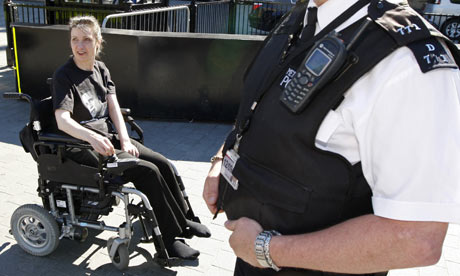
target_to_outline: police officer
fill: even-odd
[[[307,4],[300,2],[267,38],[246,76],[243,96],[234,129],[212,161],[212,165],[204,186],[203,197],[211,213],[225,211],[229,220],[224,224],[232,233],[229,242],[237,257],[235,275],[331,275],[328,273],[382,275],[391,269],[433,265],[439,260],[448,223],[460,223],[460,77],[457,65],[459,57],[454,45],[430,26],[404,2],[377,0],[315,0]],[[339,33],[334,36],[344,43],[347,57],[340,68],[303,108],[295,111],[282,100],[288,86],[308,62],[307,55],[332,29]],[[315,37],[304,35],[309,24],[314,29]]]

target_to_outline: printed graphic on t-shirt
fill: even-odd
[[[91,94],[91,93],[88,92],[81,95],[81,99],[83,104],[87,109],[93,118],[95,118],[97,115],[99,108],[95,105],[98,105],[98,103]]]

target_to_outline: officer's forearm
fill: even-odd
[[[386,271],[391,269],[424,266],[435,264],[440,258],[442,247],[448,224],[435,222],[413,222],[392,220],[371,215],[359,217],[320,231],[307,234],[291,236],[278,236],[273,238],[270,244],[270,253],[276,265],[287,267],[298,267],[325,271],[347,273],[368,273]]]
[[[215,155],[216,156],[224,157],[223,156],[223,149],[224,145],[223,143]]]

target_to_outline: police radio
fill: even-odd
[[[280,99],[292,112],[297,113],[301,112],[311,100],[316,93],[327,83],[333,78],[338,71],[343,66],[347,59],[347,51],[343,41],[338,38],[334,31],[315,43],[302,62],[295,75],[282,92]]]
[[[299,113],[307,106],[317,92],[334,77],[347,61],[348,57],[348,53],[353,47],[372,21],[369,17],[366,17],[351,38],[347,46],[338,36],[337,32],[333,31],[315,43],[302,62],[295,75],[283,91],[280,98],[281,102],[294,113]]]

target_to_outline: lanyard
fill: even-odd
[[[359,0],[349,8],[341,14],[334,20],[323,29],[316,35],[305,43],[300,44],[300,46],[291,53],[289,58],[285,60],[283,64],[287,64],[299,55],[311,47],[312,47],[315,42],[322,38],[329,33],[334,30],[342,24],[349,18],[365,6],[370,3],[371,0]],[[243,118],[242,123],[238,124],[238,127],[236,135],[236,140],[233,148],[238,153],[240,142],[244,133],[249,129],[250,123],[256,108],[258,104],[277,78],[281,71],[274,68],[267,76],[264,80],[263,84],[264,83],[258,91],[251,107],[248,114]]]

